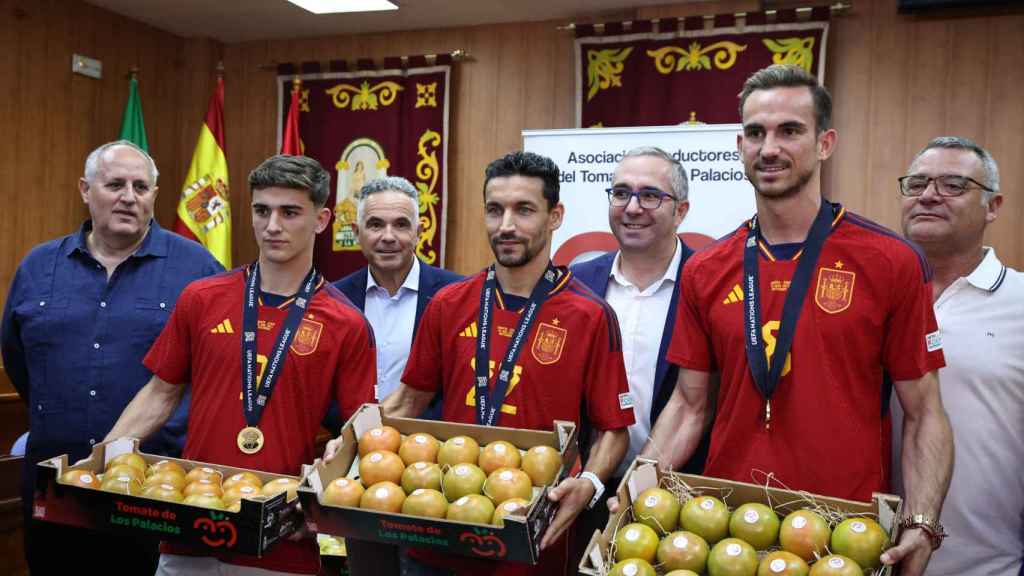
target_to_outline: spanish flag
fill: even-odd
[[[223,112],[224,93],[223,78],[218,78],[215,90],[210,100],[204,124],[201,130],[181,195],[174,230],[182,235],[196,240],[203,244],[226,269],[231,269],[231,218],[229,204],[228,169],[226,163]]]
[[[281,154],[292,155],[302,155],[304,146],[301,141],[299,130],[299,121],[301,92],[301,81],[298,77],[294,77],[289,110],[286,121],[282,141]]]

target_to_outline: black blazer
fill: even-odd
[[[682,270],[686,261],[695,252],[682,242],[681,262],[677,274],[660,344],[654,382],[650,420],[653,426],[672,394],[678,375],[678,366],[669,363],[666,357],[676,319]],[[612,267],[617,252],[613,251],[588,261],[572,266],[573,274],[602,298],[606,295]],[[682,471],[698,473],[703,469],[709,439],[706,433],[693,456]],[[590,430],[581,430],[579,437],[581,441],[581,455],[585,460],[589,450]]]
[[[461,275],[426,264],[421,261],[419,265],[419,284],[413,334],[415,336],[422,315],[427,305],[434,295],[444,286],[463,279]],[[369,271],[364,267],[335,282],[334,286],[344,293],[351,302],[361,310],[365,310],[365,299]],[[331,406],[322,424],[334,435],[343,425],[336,404],[332,402]],[[420,418],[439,420],[441,418],[442,396],[439,392]]]

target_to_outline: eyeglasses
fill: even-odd
[[[636,197],[641,208],[648,210],[653,210],[659,208],[665,198],[677,201],[676,197],[672,195],[655,188],[646,187],[635,191],[627,187],[621,186],[606,189],[609,202],[612,207],[627,207],[633,197]]]
[[[970,177],[954,175],[941,175],[933,178],[921,175],[909,175],[898,178],[899,190],[902,195],[908,197],[916,197],[921,196],[933,181],[937,195],[945,197],[959,197],[968,191],[972,184],[987,192],[994,191]]]

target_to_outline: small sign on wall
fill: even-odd
[[[97,79],[102,79],[102,61],[77,54],[73,54],[72,59],[72,72]]]

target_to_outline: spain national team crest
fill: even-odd
[[[533,356],[537,362],[543,365],[549,365],[558,361],[562,353],[567,335],[566,330],[550,324],[541,322],[538,326],[537,332],[531,350]]]
[[[303,356],[311,354],[316,351],[324,326],[319,322],[304,318],[301,322],[295,334],[291,345],[291,349],[295,354]]]
[[[854,272],[831,268],[821,267],[819,271],[817,287],[815,293],[815,302],[825,313],[836,314],[842,312],[851,305],[856,276]]]

